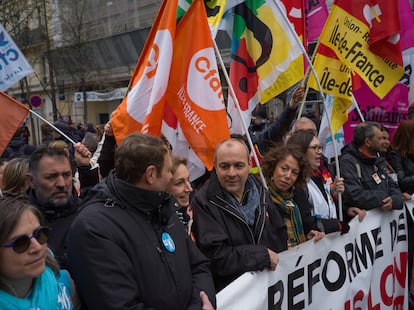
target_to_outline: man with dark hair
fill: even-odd
[[[62,268],[67,268],[66,249],[66,238],[68,230],[75,216],[80,203],[80,199],[74,189],[73,184],[73,174],[72,167],[67,150],[49,147],[44,147],[33,152],[29,160],[29,169],[28,180],[30,187],[28,194],[31,202],[41,211],[45,219],[45,224],[50,227],[53,231],[49,240],[48,244]],[[78,143],[74,146],[75,152],[75,157],[78,168],[81,186],[86,187],[96,184],[98,177],[97,169],[91,170],[89,166],[89,159],[90,153],[83,144]]]
[[[195,194],[191,202],[194,213],[193,231],[197,243],[202,252],[212,261],[212,271],[217,291],[222,289],[245,272],[267,269],[274,270],[278,262],[278,253],[287,249],[287,232],[282,220],[268,193],[256,178],[250,174],[251,162],[246,144],[240,139],[231,138],[220,143],[217,147],[215,153],[215,169],[205,183]]]
[[[386,161],[384,157],[379,156],[382,144],[382,135],[380,123],[372,122],[364,122],[355,127],[353,135],[353,141],[343,148],[340,158],[340,166],[341,174],[344,179],[345,191],[343,195],[344,207],[344,214],[348,207],[356,207],[367,210],[377,208],[381,208],[388,211],[394,209],[402,209],[403,205],[402,199],[402,195],[397,184],[388,176],[386,168]]]
[[[68,238],[68,254],[71,271],[82,299],[89,310],[94,309],[214,309],[210,302],[215,303],[214,286],[208,262],[188,236],[183,226],[178,220],[169,195],[165,191],[172,177],[171,171],[172,161],[169,149],[161,139],[151,136],[137,133],[128,136],[120,143],[115,153],[115,167],[104,181],[92,190],[70,230]]]

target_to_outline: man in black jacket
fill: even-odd
[[[353,137],[353,141],[344,147],[340,159],[340,165],[341,175],[344,179],[345,191],[343,195],[344,201],[344,214],[348,207],[356,207],[367,210],[376,208],[380,208],[386,211],[403,208],[402,194],[398,186],[387,173],[386,166],[386,161],[384,157],[379,156],[382,140],[381,125],[375,122],[366,122],[358,125],[354,130]]]
[[[178,220],[169,195],[165,191],[170,181],[172,161],[170,152],[161,139],[146,135],[136,133],[125,138],[119,145],[115,153],[115,168],[104,181],[91,190],[70,230],[68,238],[68,257],[72,273],[81,297],[88,309],[112,309],[116,310],[129,309],[214,309],[210,302],[215,303],[214,285],[209,268],[209,262],[190,239],[183,226]]]
[[[66,241],[67,233],[72,222],[76,215],[77,210],[80,203],[80,199],[73,186],[73,174],[71,162],[67,150],[49,147],[45,147],[37,150],[32,154],[29,160],[29,174],[28,179],[30,187],[28,194],[31,202],[42,212],[45,220],[45,225],[49,226],[52,230],[48,245],[52,250],[57,260],[62,268],[68,269],[66,254]],[[90,153],[84,145],[78,143],[74,146],[75,154],[75,159],[77,164],[81,186],[84,190],[98,182],[98,173],[97,169],[90,169],[89,164]]]
[[[222,289],[245,272],[267,269],[275,270],[278,260],[278,253],[287,249],[287,233],[281,217],[267,192],[257,179],[250,174],[251,164],[247,147],[241,140],[232,138],[224,141],[217,146],[215,156],[215,169],[206,182],[194,196],[191,203],[194,211],[194,235],[197,243],[202,252],[211,260],[213,276],[217,291]]]

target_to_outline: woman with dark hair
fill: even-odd
[[[299,130],[292,134],[287,143],[298,145],[310,164],[310,169],[307,175],[306,187],[297,191],[296,195],[300,201],[308,201],[312,206],[312,212],[317,218],[326,219],[322,224],[326,232],[339,231],[346,233],[349,229],[348,224],[338,221],[336,202],[339,193],[343,193],[345,189],[343,179],[337,177],[333,180],[332,176],[328,168],[322,153],[322,149],[318,138],[314,130]],[[351,207],[347,209],[348,216],[352,217],[358,214],[360,222],[367,212],[356,207]]]
[[[305,186],[306,182],[306,175],[308,168],[308,163],[297,145],[285,145],[281,144],[271,148],[265,155],[262,162],[262,169],[273,201],[282,217],[287,228],[289,246],[295,246],[312,238],[316,240],[322,239],[325,233],[318,231],[316,218],[311,213],[311,207],[307,204],[299,204],[296,199],[295,194],[295,188]]]
[[[73,282],[67,271],[60,270],[57,263],[46,246],[49,236],[49,228],[41,225],[41,214],[24,196],[16,197],[7,197],[0,199],[0,309],[78,309],[79,305],[77,301],[76,292]]]

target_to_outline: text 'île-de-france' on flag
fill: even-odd
[[[19,102],[5,93],[0,90],[0,122],[1,126],[0,135],[0,155],[4,152],[9,142],[19,127],[21,125],[29,110],[28,107]]]
[[[404,71],[400,43],[400,33],[401,29],[398,11],[398,1],[392,0],[360,1],[338,0],[333,5],[320,38],[320,42],[333,50],[338,58],[364,81],[378,97],[383,98],[402,77]],[[335,80],[329,80],[336,85],[331,87],[339,87]]]
[[[2,61],[0,65],[0,91],[5,91],[12,86],[17,82],[34,71],[18,47],[10,36],[6,31],[0,23],[0,55],[2,55]]]
[[[228,126],[223,94],[209,26],[207,20],[206,11],[203,0],[195,0],[178,24],[174,44],[175,48],[171,68],[171,74],[167,91],[167,102],[174,112],[188,143],[208,170],[212,170],[214,159],[214,150],[218,143],[230,136]]]
[[[248,127],[250,123],[251,113],[258,103],[264,104],[299,81],[303,76],[303,55],[301,49],[296,40],[296,35],[288,23],[286,16],[286,9],[280,0],[265,0],[259,1],[249,0],[241,3],[232,8],[232,14],[225,14],[225,18],[232,18],[233,22],[225,23],[229,25],[233,25],[233,29],[226,29],[232,38],[232,45],[230,71],[230,80],[240,106],[241,114],[236,106],[230,91],[227,107],[231,132],[241,134],[245,133],[240,114]]]
[[[111,123],[117,143],[130,133],[138,131],[160,136],[166,93],[173,54],[173,43],[175,35],[176,25],[177,0],[164,0],[159,10],[141,54],[130,82],[128,94],[115,111],[111,119]]]

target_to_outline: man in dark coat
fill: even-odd
[[[212,309],[215,302],[214,286],[209,267],[209,262],[190,239],[183,226],[178,220],[169,195],[164,192],[172,177],[171,172],[172,160],[169,150],[161,139],[137,133],[126,137],[119,145],[115,154],[115,168],[104,181],[91,190],[88,197],[70,230],[68,240],[68,254],[71,271],[82,299],[89,310],[94,309],[177,309]]]
[[[267,269],[274,270],[278,262],[278,253],[287,249],[287,233],[281,217],[273,203],[266,189],[250,174],[251,164],[247,147],[243,141],[234,138],[224,141],[216,147],[215,160],[215,169],[206,182],[195,194],[191,203],[194,213],[194,221],[193,226],[195,239],[202,252],[211,260],[213,276],[217,291],[222,289],[245,272]]]
[[[358,125],[354,130],[353,137],[353,141],[347,145],[342,150],[342,154],[339,159],[340,163],[341,176],[344,178],[345,191],[343,195],[344,208],[344,212],[351,207],[357,207],[361,209],[368,210],[376,208],[380,208],[386,211],[403,208],[402,194],[396,182],[387,174],[387,164],[384,157],[379,156],[382,140],[381,125],[375,122],[366,122]]]

